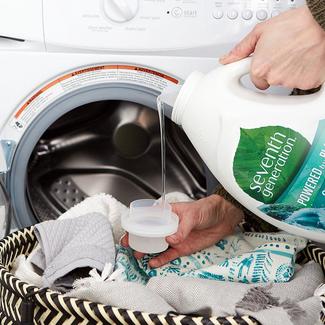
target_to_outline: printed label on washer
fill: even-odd
[[[129,65],[117,65],[108,65],[94,66],[82,69],[69,73],[54,80],[40,89],[20,107],[14,116],[10,126],[17,130],[24,130],[34,118],[39,113],[58,98],[70,92],[92,85],[96,85],[115,82],[118,83],[124,83],[138,85],[152,89],[160,92],[171,83],[178,84],[179,80],[163,73],[148,68]]]

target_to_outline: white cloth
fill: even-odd
[[[314,297],[320,284],[324,282],[324,275],[320,266],[314,262],[310,262],[305,265],[297,272],[292,280],[286,283],[260,284],[248,284],[224,282],[173,276],[151,278],[146,286],[157,293],[166,300],[166,302],[180,313],[185,314],[198,313],[205,316],[221,316],[225,317],[236,314],[243,315],[249,315],[263,317],[273,312],[273,317],[266,322],[261,321],[262,324],[281,324],[280,317],[279,322],[275,322],[276,315],[274,312],[286,308],[293,312],[297,304],[302,304],[309,299],[313,298],[313,305],[312,312],[315,308],[319,311],[312,315],[307,308],[306,311],[309,315],[305,316],[317,318],[321,310],[321,305],[319,297]],[[303,316],[301,320],[303,324],[314,324],[306,321]],[[290,318],[290,311],[289,314],[284,310],[283,313],[287,318]],[[286,319],[282,324],[291,324],[290,320]],[[292,317],[300,316],[298,307],[298,314]],[[201,314],[205,309],[206,313]]]
[[[73,290],[65,295],[67,296],[111,306],[115,306],[121,308],[138,311],[147,312],[158,314],[166,314],[171,311],[175,311],[164,299],[154,292],[144,286],[137,283],[123,282],[116,282],[115,280],[119,275],[119,271],[115,271],[112,275],[111,273],[112,269],[111,265],[107,265],[101,276],[93,269],[90,273],[90,277],[75,281]]]
[[[319,295],[322,290],[319,285],[324,282],[324,275],[320,265],[314,262],[309,262],[301,268],[290,282],[286,283],[260,284],[249,284],[222,282],[208,280],[196,279],[172,276],[162,277],[157,277],[150,279],[147,287],[158,294],[179,313],[184,314],[196,314],[207,317],[212,316],[249,315],[266,325],[300,325],[315,324],[320,317],[320,313],[322,309],[321,301]]]
[[[124,233],[124,231],[121,226],[121,215],[128,212],[128,208],[112,196],[108,194],[101,193],[87,198],[70,209],[60,216],[59,219],[63,219],[74,218],[90,213],[98,213],[102,214],[107,217],[110,223],[113,230],[113,234],[115,242],[117,244]]]
[[[158,314],[166,314],[171,311],[175,311],[181,314],[195,314],[207,317],[215,316],[250,315],[266,325],[297,325],[316,324],[319,319],[322,308],[321,301],[319,294],[323,292],[324,288],[318,285],[324,281],[324,277],[321,267],[314,262],[309,262],[296,274],[293,280],[287,283],[261,284],[248,284],[212,281],[203,279],[181,278],[176,276],[158,277],[152,278],[146,286],[136,283],[115,281],[121,278],[121,271],[119,270],[111,274],[112,266],[106,266],[101,276],[94,269],[90,273],[90,277],[75,281],[73,290],[69,292],[66,296],[104,304],[120,308]]]
[[[189,197],[189,196],[184,193],[178,192],[170,192],[165,195],[165,198],[166,202],[170,203],[185,202],[190,202],[194,200]],[[157,201],[161,201],[161,197],[160,199]]]
[[[13,264],[11,271],[14,275],[22,281],[34,285],[38,287],[42,287],[42,277],[41,275],[37,273],[36,268],[34,268],[31,262],[27,260],[25,255],[21,255],[16,258],[16,259]]]

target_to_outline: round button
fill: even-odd
[[[228,12],[227,15],[229,19],[233,20],[237,18],[238,16],[238,11],[236,10],[232,10]]]
[[[222,18],[224,14],[222,10],[215,10],[213,13],[213,17],[216,19],[220,19]]]
[[[139,7],[139,0],[103,0],[103,10],[106,17],[111,20],[118,23],[123,23],[128,21],[136,17]]]
[[[172,9],[172,12],[171,10],[172,16],[173,16],[177,18],[182,16],[183,12],[182,8],[178,7],[176,7]]]
[[[267,11],[263,9],[259,10],[258,10],[256,14],[257,19],[261,21],[263,21],[267,19],[268,15]]]
[[[272,10],[271,17],[273,17],[278,16],[281,12],[278,10],[274,10],[273,12]]]
[[[242,17],[244,20],[248,20],[252,19],[253,15],[253,14],[252,10],[248,9],[245,9],[242,13]]]

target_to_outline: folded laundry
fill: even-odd
[[[30,261],[44,272],[42,278],[43,286],[47,287],[51,287],[57,279],[61,278],[73,271],[79,268],[88,267],[100,270],[104,268],[105,263],[114,263],[115,259],[115,246],[110,223],[104,215],[97,213],[92,213],[73,219],[67,219],[52,221],[46,221],[35,226],[35,234],[40,245],[41,249],[34,253]]]
[[[156,269],[150,268],[148,262],[152,256],[147,255],[140,260],[136,260],[133,256],[133,252],[128,248],[118,247],[117,252],[116,268],[123,270],[124,280],[145,284],[151,277],[158,276],[176,275],[181,276],[225,281],[251,283],[288,282],[294,273],[296,253],[303,249],[306,245],[307,241],[305,239],[284,233],[239,233],[229,236],[212,246],[189,256],[177,258],[166,265]]]
[[[123,280],[145,284],[152,276],[166,276],[173,274],[189,277],[248,283],[287,282],[292,277],[294,270],[296,253],[305,247],[306,243],[305,239],[282,233],[239,233],[229,236],[211,247],[189,256],[179,258],[158,269],[151,269],[148,264],[150,256],[146,256],[138,262],[134,257],[132,250],[118,246],[116,265],[116,270],[122,270],[122,276]],[[117,229],[115,236],[121,233],[119,221],[122,214],[128,211],[126,207],[109,195],[100,194],[89,198],[72,208],[59,218],[60,222],[79,219],[83,211],[101,211],[107,220],[111,220]],[[62,279],[62,273],[66,275],[78,266],[61,267],[57,265],[53,268],[44,273],[45,284],[61,290],[69,289],[69,283],[75,278],[73,273]],[[45,270],[45,255],[37,248],[26,261],[28,266],[31,261],[40,268]],[[167,202],[190,201],[189,197],[182,193],[168,193],[166,197]],[[84,266],[97,267],[93,263]],[[56,267],[62,270],[55,271]],[[57,241],[57,237],[52,240]]]
[[[132,249],[118,246],[115,272],[111,274],[113,269],[115,253],[112,231],[109,221],[113,222],[115,242],[122,233],[119,222],[122,214],[127,213],[128,209],[109,195],[103,194],[87,199],[64,214],[56,221],[49,221],[36,226],[35,231],[40,244],[28,257],[20,256],[13,266],[13,271],[21,279],[39,286],[50,286],[61,291],[69,290],[73,281],[74,289],[66,295],[117,307],[159,314],[165,314],[171,311],[179,313],[195,313],[203,316],[218,315],[251,315],[264,324],[295,324],[315,324],[321,309],[320,299],[314,292],[318,285],[325,280],[320,267],[313,262],[301,267],[295,267],[295,255],[306,246],[306,240],[284,233],[237,233],[222,240],[211,247],[190,256],[179,258],[158,269],[152,269],[147,265],[151,256],[146,256],[140,261],[135,260]],[[167,195],[167,201],[172,202],[191,200],[182,193],[172,193]],[[85,276],[89,266],[96,268],[90,272],[90,277],[74,280]],[[289,283],[275,283],[289,281],[295,268],[299,270]],[[39,270],[44,270],[43,279],[39,274]],[[95,269],[103,271],[101,277]],[[108,269],[106,262],[112,263]]]
[[[108,220],[111,225],[113,233],[115,243],[118,243],[121,237],[125,233],[121,226],[121,217],[123,213],[127,213],[128,208],[109,194],[100,193],[93,196],[87,198],[83,201],[77,204],[61,215],[57,220],[73,219],[82,216],[86,214],[97,213],[104,215]],[[40,245],[37,245],[33,251],[27,258],[27,264],[25,264],[25,267],[29,267],[29,271],[31,272],[35,271],[29,266],[34,255],[40,253]],[[22,270],[23,274],[20,273],[20,279],[25,272]],[[15,274],[18,276],[19,271]]]
[[[65,295],[67,296],[112,306],[116,306],[127,309],[153,313],[158,314],[166,314],[171,311],[175,311],[166,301],[155,292],[138,283],[124,282],[120,282],[114,281],[115,276],[119,277],[119,272],[110,275],[110,271],[104,270],[101,277],[97,272],[93,270],[90,274],[92,276],[78,280],[74,284],[74,290]]]
[[[321,267],[314,262],[310,262],[301,268],[290,282],[286,283],[260,284],[252,284],[223,282],[185,277],[171,276],[151,278],[146,286],[136,283],[116,281],[120,278],[121,269],[111,274],[111,268],[105,268],[101,276],[94,269],[90,273],[90,277],[75,281],[73,290],[65,296],[78,298],[121,308],[157,314],[165,314],[171,311],[183,314],[195,314],[208,317],[216,315],[226,317],[232,315],[250,315],[265,325],[294,325],[317,324],[322,310],[321,300],[317,293],[320,284],[324,282],[324,277]]]
[[[30,261],[28,261],[25,255],[21,255],[16,258],[16,259],[12,267],[11,272],[17,277],[21,280],[27,283],[34,285],[38,287],[41,287],[43,283],[42,280],[42,272],[41,272],[35,267],[33,265]]]
[[[321,267],[314,262],[310,262],[299,270],[291,281],[287,283],[259,284],[248,284],[223,282],[174,276],[158,277],[151,278],[146,286],[161,296],[171,306],[178,312],[184,314],[193,313],[197,313],[203,316],[212,316],[210,315],[226,316],[238,314],[241,315],[250,315],[264,324],[277,325],[292,324],[296,325],[315,324],[319,318],[322,307],[320,298],[314,295],[315,291],[320,284],[324,282],[324,276]]]
[[[83,201],[76,205],[60,216],[58,220],[74,219],[82,216],[86,214],[90,215],[96,213],[104,215],[111,225],[115,242],[117,244],[124,232],[120,225],[121,215],[128,212],[128,208],[120,202],[110,195],[101,193],[87,198]],[[40,245],[37,245],[28,257],[22,256],[17,260],[12,270],[15,275],[22,280],[40,286],[42,285],[40,277],[31,261],[33,260],[35,263],[44,267],[45,262]],[[52,288],[57,290],[64,291],[71,288],[69,284],[77,276],[85,270],[83,270],[71,273],[67,277],[58,279],[52,284]],[[192,200],[187,195],[177,192],[173,192],[166,195],[167,202],[188,201]]]

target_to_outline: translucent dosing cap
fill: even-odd
[[[141,200],[133,201],[130,205],[129,213],[122,216],[122,226],[129,234],[129,244],[131,248],[137,251],[148,254],[159,253],[167,249],[168,248],[168,244],[164,238],[171,235],[177,231],[178,225],[178,218],[172,211],[171,207],[168,203],[162,204],[156,200],[146,199]]]

